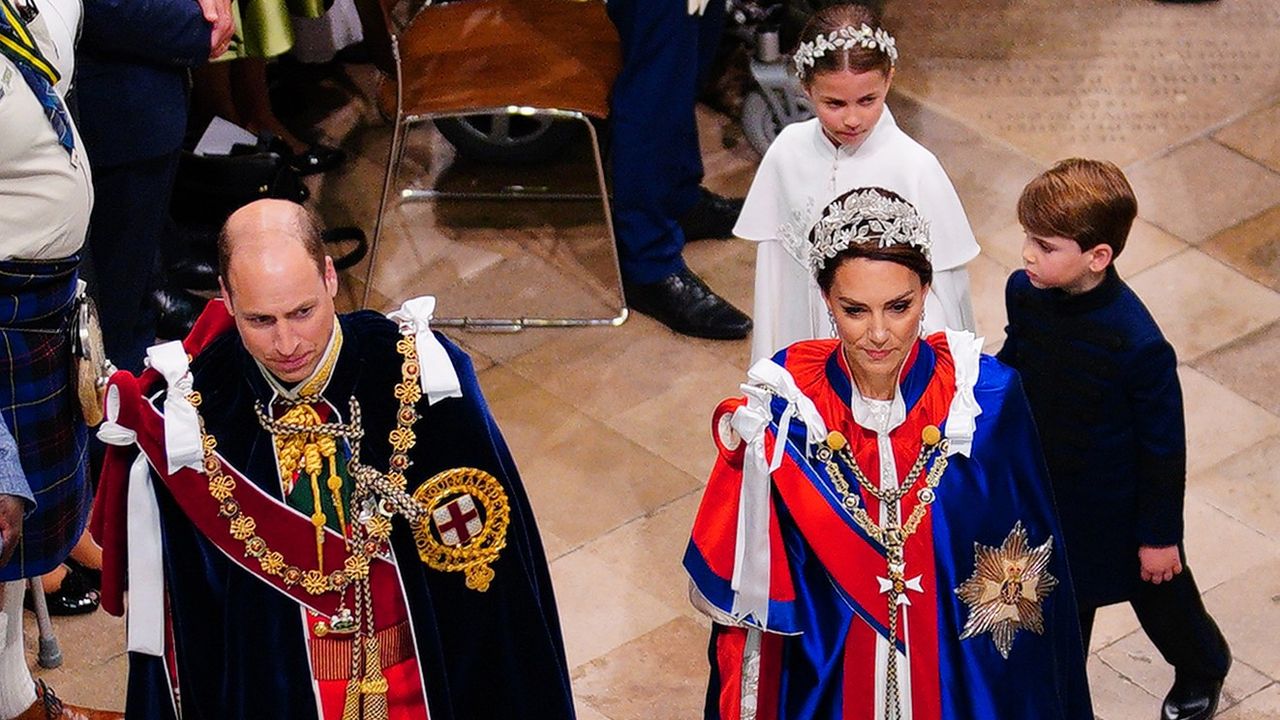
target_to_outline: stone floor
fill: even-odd
[[[957,187],[984,252],[969,265],[980,330],[992,350],[1002,342],[1004,278],[1020,263],[1014,202],[1024,183],[1057,159],[1077,154],[1110,159],[1124,166],[1140,197],[1140,220],[1118,268],[1151,309],[1179,353],[1190,441],[1186,546],[1206,600],[1235,651],[1221,716],[1233,720],[1280,720],[1280,399],[1280,69],[1280,5],[1273,0],[1224,0],[1202,5],[1161,4],[1147,0],[939,0],[888,3],[887,21],[903,54],[890,104],[903,127],[938,155]],[[618,327],[500,334],[452,333],[474,356],[485,393],[516,457],[535,507],[555,580],[576,696],[583,720],[698,718],[705,686],[705,622],[689,607],[679,561],[712,457],[707,418],[717,401],[734,393],[748,363],[748,345],[681,338],[641,315]],[[602,267],[585,209],[538,220],[542,207],[527,203],[465,207],[400,206],[390,211],[371,304],[384,310],[411,294],[437,293],[444,312],[609,312],[608,265]],[[373,76],[358,67],[315,88],[307,108],[321,132],[353,154],[348,166],[314,186],[319,208],[329,223],[372,226],[390,132],[369,103]],[[1172,676],[1125,606],[1105,609],[1097,622],[1089,668],[1098,718],[1152,718]],[[117,707],[123,704],[122,624],[101,614],[57,623],[67,664],[43,673],[69,700]],[[748,187],[758,160],[729,119],[704,110],[699,112],[709,187],[738,195]],[[741,241],[707,241],[686,248],[688,263],[733,302],[751,308],[754,248]],[[493,170],[452,164],[448,145],[431,140],[409,148],[404,175],[427,172],[443,185],[452,166],[461,185],[493,183]],[[529,184],[541,176],[590,188],[592,167],[577,155],[540,170],[504,170],[503,184]],[[363,290],[363,264],[345,276],[344,306],[355,307]]]

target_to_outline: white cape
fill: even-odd
[[[807,266],[808,249],[806,235],[824,206],[840,194],[859,187],[876,186],[891,190],[915,205],[930,227],[934,281],[926,302],[925,331],[932,332],[945,329],[975,330],[965,264],[980,252],[955,189],[935,156],[900,130],[887,109],[862,146],[851,152],[834,146],[823,133],[817,118],[785,127],[764,155],[733,233],[741,238],[761,242],[757,252],[752,363],[796,341],[833,336],[833,331],[824,302]]]

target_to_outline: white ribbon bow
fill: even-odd
[[[449,397],[462,397],[461,385],[456,371],[443,346],[430,330],[429,322],[434,312],[435,298],[431,296],[423,296],[405,301],[400,309],[387,316],[398,323],[402,332],[414,334],[416,350],[420,368],[419,377],[423,393],[427,396],[429,405]]]
[[[109,385],[106,392],[104,406],[104,420],[99,426],[96,432],[97,439],[107,444],[117,446],[129,446],[134,444],[136,440],[136,432],[119,424],[117,420],[119,415],[119,388],[114,385]]]
[[[712,0],[688,0],[688,15],[701,15],[705,14],[705,10]]]
[[[172,341],[147,348],[148,364],[162,374],[169,386],[164,402],[164,424],[168,469],[169,474],[185,467],[203,472],[203,457],[197,412],[186,397],[192,392],[192,381],[186,352],[180,341]]]
[[[798,415],[805,424],[809,444],[823,440],[827,433],[825,424],[811,400],[802,394],[789,373],[770,359],[761,359],[747,374],[752,383],[741,386],[748,402],[736,409],[731,419],[732,428],[746,441],[736,534],[734,572],[730,583],[735,595],[731,612],[739,621],[750,615],[761,628],[767,628],[770,572],[769,515],[770,476],[781,464],[786,449],[791,421]],[[772,420],[771,399],[775,394],[788,402],[780,418],[772,457],[766,457],[766,430]]]

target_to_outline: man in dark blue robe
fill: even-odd
[[[226,303],[212,302],[184,345],[170,344],[149,350],[152,369],[137,379],[122,372],[114,378],[106,438],[122,446],[112,448],[100,496],[98,531],[108,552],[103,605],[118,612],[122,562],[127,558],[130,599],[129,717],[202,718],[424,718],[454,720],[574,717],[556,605],[534,518],[505,443],[482,397],[468,357],[426,325],[431,299],[411,300],[393,321],[370,311],[337,317],[331,304],[337,281],[330,260],[321,254],[317,227],[300,207],[283,201],[260,201],[233,214],[224,232],[221,267]],[[103,511],[129,504],[127,529],[122,514]]]

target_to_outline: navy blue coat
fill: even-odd
[[[1009,318],[1006,341],[997,358],[1019,370],[1039,430],[1056,498],[1079,605],[1084,610],[1129,599],[1140,581],[1139,545],[1168,546],[1182,542],[1185,477],[1185,426],[1176,355],[1145,306],[1111,267],[1101,285],[1081,295],[1034,288],[1023,270],[1010,275],[1005,294]]]
[[[187,127],[188,69],[208,60],[212,27],[204,18],[196,0],[84,0],[85,11],[83,34],[78,48],[77,89],[81,133],[93,167],[111,167],[158,157],[177,151],[181,146]]]
[[[529,503],[506,445],[483,398],[468,356],[438,334],[458,374],[464,396],[417,406],[421,417],[413,426],[418,440],[410,454],[409,491],[444,468],[476,467],[496,476],[505,488],[511,513],[506,546],[493,564],[494,582],[485,593],[466,589],[461,573],[434,571],[419,561],[410,525],[397,516],[391,536],[417,643],[416,653],[433,720],[573,720],[574,711],[559,621],[544,553]],[[161,482],[156,482],[164,547],[164,568],[184,717],[222,720],[268,718],[303,720],[318,717],[298,604],[226,558],[190,521]],[[273,444],[255,419],[254,402],[270,399],[271,391],[236,332],[229,332],[202,350],[191,365],[195,388],[203,397],[200,411],[207,430],[218,439],[218,452],[279,501],[281,493]],[[401,358],[394,346],[401,336],[395,324],[376,313],[360,312],[340,317],[344,340],[332,377],[323,394],[337,407],[347,408],[347,398],[358,399],[363,419],[362,459],[374,468],[387,468],[391,449],[388,439],[399,407],[392,390],[401,380]],[[170,692],[160,658],[131,652],[127,710],[128,718],[172,718]]]

